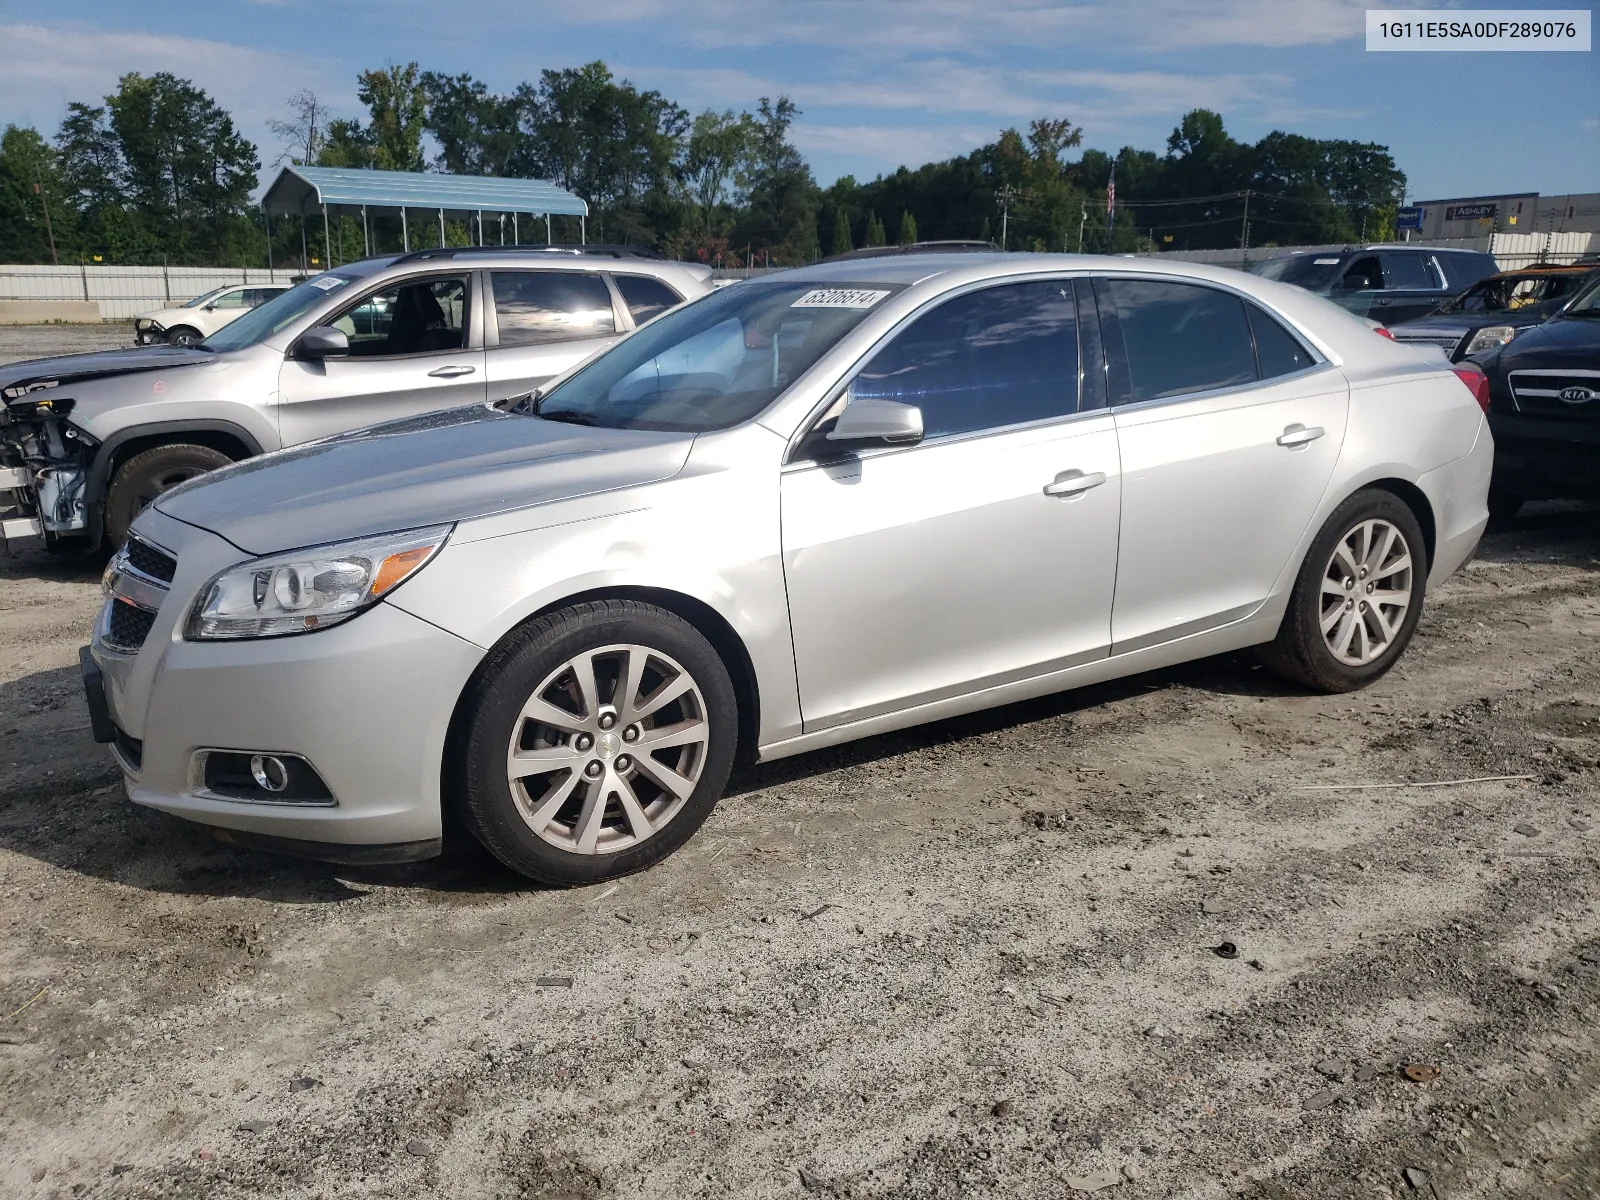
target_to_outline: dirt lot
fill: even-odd
[[[754,769],[675,859],[618,885],[565,893],[530,890],[468,844],[416,867],[346,870],[231,850],[170,818],[130,806],[107,755],[90,741],[73,663],[99,598],[93,566],[40,554],[0,560],[0,1196],[255,1197],[1059,1197],[1101,1184],[1132,1197],[1600,1196],[1600,512],[1546,507],[1486,541],[1478,562],[1432,597],[1415,643],[1396,671],[1367,692],[1331,699],[1280,688],[1238,655]],[[1532,779],[1360,790],[1305,789],[1507,775]],[[1438,1068],[1436,1079],[1408,1081],[1404,1064]]]

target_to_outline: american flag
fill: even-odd
[[[1106,196],[1106,210],[1109,217],[1115,214],[1115,165],[1113,161],[1108,182]]]

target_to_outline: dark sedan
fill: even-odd
[[[1394,338],[1402,343],[1438,345],[1453,362],[1507,344],[1526,329],[1543,323],[1563,308],[1589,284],[1600,278],[1600,265],[1540,266],[1490,275],[1421,318],[1389,326]]]
[[[1473,356],[1490,378],[1489,423],[1495,439],[1495,463],[1489,502],[1491,515],[1501,519],[1515,514],[1526,500],[1545,498],[1600,498],[1600,281],[1595,281],[1544,324],[1524,330],[1508,343]]]

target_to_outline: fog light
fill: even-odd
[[[279,757],[268,755],[253,755],[250,761],[251,774],[258,786],[271,793],[281,793],[286,789],[288,782],[288,767]]]

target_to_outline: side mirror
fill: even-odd
[[[203,311],[209,312],[216,311],[217,305],[214,301],[203,306]]]
[[[294,348],[293,357],[309,360],[318,360],[347,356],[349,352],[349,342],[345,333],[340,329],[330,326],[318,326],[309,330],[301,336]]]
[[[893,445],[918,443],[924,436],[923,417],[918,407],[896,401],[864,398],[850,400],[836,421],[833,429],[825,435],[828,442],[873,442]]]

